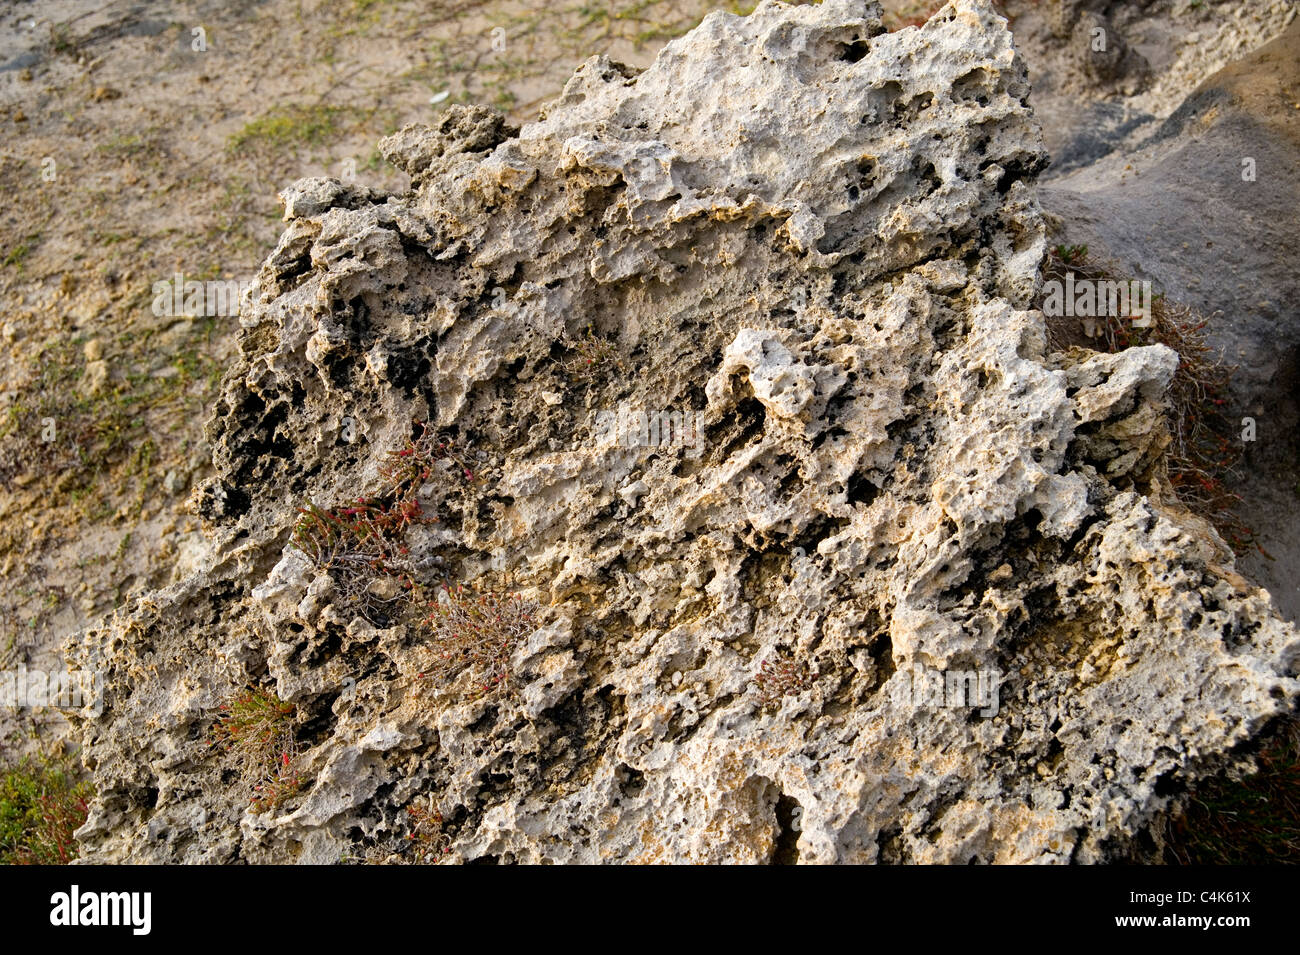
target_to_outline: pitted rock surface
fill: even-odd
[[[714,13],[640,74],[598,56],[585,64],[539,121],[514,131],[483,108],[454,108],[437,128],[407,127],[380,147],[413,180],[410,193],[388,196],[327,180],[303,180],[284,193],[287,226],[245,310],[242,348],[208,428],[219,476],[195,491],[213,538],[198,571],[70,641],[70,656],[107,669],[105,715],[80,727],[98,793],[81,838],[86,861],[329,861],[400,852],[406,806],[431,800],[448,821],[449,861],[769,862],[782,850],[804,862],[1099,862],[1159,813],[1182,784],[1215,769],[1294,699],[1300,642],[1263,593],[1242,581],[1215,535],[1171,503],[1161,475],[1162,399],[1178,357],[1161,345],[1109,355],[1048,355],[1042,316],[1030,308],[1046,241],[1033,184],[1046,159],[1011,36],[986,0],[955,0],[921,28],[885,34],[874,2],[830,0],[814,7],[765,2],[748,18]],[[411,559],[423,581],[522,593],[542,605],[537,629],[513,651],[518,694],[417,693],[420,633],[405,622],[369,620],[345,605],[289,538],[301,504],[332,506],[381,491],[380,463],[425,421],[453,438],[476,472],[473,483],[440,474],[421,491],[439,522],[410,528]],[[307,786],[276,810],[256,814],[213,755],[206,734],[223,699],[252,682],[295,704]],[[701,413],[700,449],[597,443],[597,414],[618,409]],[[986,711],[905,691],[918,672],[998,673],[999,697]],[[764,707],[752,686],[762,661],[806,663],[805,686]]]

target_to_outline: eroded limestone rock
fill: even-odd
[[[920,29],[884,34],[875,3],[830,0],[813,7],[764,2],[749,18],[715,13],[640,74],[598,56],[584,65],[540,121],[513,132],[481,108],[453,108],[438,130],[409,128],[380,144],[414,189],[392,197],[317,179],[286,192],[286,232],[263,268],[241,348],[208,429],[219,478],[197,489],[195,502],[214,529],[201,569],[72,642],[70,655],[106,668],[105,716],[82,727],[99,794],[82,838],[87,861],[318,861],[399,852],[413,801],[434,800],[455,860],[765,862],[779,853],[807,862],[1097,861],[1151,819],[1185,780],[1212,769],[1296,696],[1297,633],[1233,572],[1224,547],[1159,503],[1160,401],[1178,359],[1161,345],[1112,356],[1050,356],[1031,299],[1045,242],[1031,181],[1045,161],[1022,67],[1003,22],[984,0],[956,0]],[[402,446],[419,420],[454,438],[464,461],[432,476],[419,494],[439,522],[409,527],[410,566],[421,581],[520,591],[543,608],[509,661],[517,693],[421,692],[421,632],[407,622],[366,618],[288,541],[299,504],[331,506],[382,493],[384,454]],[[296,704],[304,790],[270,812],[253,813],[205,739],[220,702],[251,681]],[[701,449],[596,443],[596,415],[616,408],[702,413]],[[997,674],[998,696],[983,706],[911,691],[935,674]],[[753,684],[764,660],[789,660],[792,691],[764,703]]]

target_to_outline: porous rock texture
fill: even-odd
[[[393,197],[327,180],[300,181],[284,194],[287,227],[243,316],[242,350],[209,425],[218,475],[195,493],[213,540],[188,577],[69,642],[73,659],[106,668],[105,715],[79,725],[98,793],[81,836],[84,861],[265,862],[400,857],[411,804],[438,807],[452,861],[1092,862],[1109,858],[1190,780],[1217,767],[1296,696],[1297,633],[1233,569],[1227,549],[1161,492],[1162,396],[1178,358],[1162,345],[1114,354],[1047,355],[1041,314],[1029,310],[1045,240],[1031,182],[1045,160],[1012,37],[986,0],[956,0],[919,29],[883,33],[874,2],[830,0],[814,7],[765,2],[748,18],[715,13],[640,74],[600,57],[587,61],[540,120],[516,132],[484,109],[452,108],[435,129],[407,128],[380,147],[413,180],[410,193]],[[425,420],[455,441],[475,480],[439,474],[420,491],[438,522],[410,528],[411,559],[422,581],[522,593],[541,604],[537,627],[512,654],[513,693],[419,692],[420,630],[330,602],[331,586],[289,540],[298,504],[333,505],[381,490],[380,462]],[[256,814],[207,743],[220,703],[255,682],[293,703],[307,786],[280,807]],[[599,411],[700,411],[702,448],[628,447],[594,440]],[[995,716],[896,692],[911,672],[948,669],[1002,673]],[[752,683],[764,659],[806,666],[807,683],[764,708]],[[588,330],[609,347],[579,352]]]

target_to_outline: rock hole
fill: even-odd
[[[869,43],[865,40],[860,39],[844,45],[841,49],[838,55],[839,60],[850,63],[856,63],[863,59],[869,51],[870,47]]]
[[[645,786],[645,778],[644,773],[629,766],[621,765],[617,774],[624,792],[628,796],[634,798],[640,795]]]
[[[954,81],[951,92],[952,100],[961,103],[975,101],[984,106],[988,104],[989,98],[989,75],[983,68],[976,68],[969,71]]]
[[[858,473],[852,476],[848,482],[847,495],[847,503],[868,506],[880,491],[864,474]]]
[[[776,803],[775,814],[777,827],[771,864],[778,865],[796,865],[799,858],[798,844],[799,830],[798,822],[802,815],[800,804],[793,798],[781,793]]]

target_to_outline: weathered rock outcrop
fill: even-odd
[[[1050,177],[1087,166],[1108,153],[1132,152],[1154,136],[1162,139],[1160,127],[1206,79],[1277,37],[1297,15],[1294,0],[1207,0],[1195,4],[1154,2],[1145,0],[1010,0],[1017,44],[1028,65],[1033,91],[1032,103],[1052,159]]]
[[[1249,577],[1269,588],[1284,615],[1300,620],[1300,592],[1294,581],[1300,550],[1295,467],[1300,457],[1300,276],[1292,265],[1300,255],[1295,212],[1300,206],[1300,110],[1291,92],[1300,87],[1300,20],[1294,20],[1280,36],[1203,81],[1146,141],[1042,185],[1038,191],[1044,209],[1062,223],[1061,242],[1086,245],[1095,255],[1115,261],[1126,274],[1151,278],[1171,299],[1191,305],[1212,319],[1206,332],[1217,356],[1233,368],[1229,383],[1236,421],[1248,416],[1258,427],[1258,440],[1244,445],[1248,453],[1238,480],[1245,522],[1257,531],[1269,557],[1248,553],[1241,562]]]
[[[1097,862],[1150,820],[1185,781],[1213,769],[1296,696],[1297,634],[1234,571],[1223,546],[1160,504],[1161,399],[1178,357],[1161,346],[1095,356],[1047,354],[1041,314],[1029,310],[1045,240],[1031,182],[1045,159],[1010,33],[984,0],[956,0],[920,29],[884,34],[874,3],[830,0],[813,7],[765,2],[748,18],[716,13],[639,74],[598,56],[584,65],[540,120],[516,132],[483,109],[451,109],[437,129],[406,129],[380,146],[413,180],[409,195],[387,196],[325,180],[301,181],[284,194],[287,226],[246,312],[242,351],[208,429],[219,476],[195,495],[214,532],[211,550],[189,577],[72,641],[70,655],[106,670],[105,714],[81,728],[99,794],[82,837],[86,861],[323,861],[394,852],[411,825],[405,807],[431,799],[445,819],[446,859],[520,861]],[[512,649],[512,691],[424,690],[425,633],[402,617],[359,613],[289,540],[298,507],[383,495],[382,461],[425,421],[456,442],[463,471],[433,473],[419,494],[439,522],[406,529],[411,572],[419,581],[523,592],[541,605],[537,628]],[[251,682],[294,704],[303,791],[258,814],[206,740],[219,704]],[[602,440],[601,412],[700,415],[695,445]],[[787,693],[764,697],[752,686],[764,660],[788,668]],[[969,674],[997,693],[959,699],[933,676]]]

